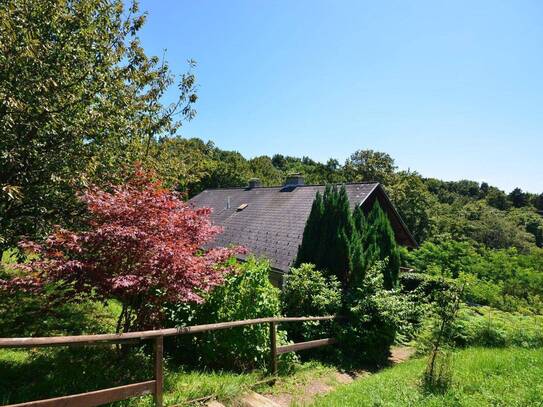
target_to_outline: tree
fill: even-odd
[[[509,199],[514,207],[518,208],[526,206],[528,203],[527,195],[519,188],[517,186],[509,195]]]
[[[357,285],[364,279],[367,265],[366,253],[367,249],[368,225],[362,208],[359,204],[353,211],[353,224],[356,232],[351,239],[352,272],[350,278],[352,284]]]
[[[215,147],[212,142],[205,143],[199,139],[187,139],[178,137],[163,137],[151,144],[150,154],[145,165],[152,167],[166,186],[185,193],[189,197],[201,192],[201,186],[202,180],[210,175],[216,167],[216,163],[212,157],[212,151]]]
[[[404,172],[400,172],[395,176],[395,181],[387,190],[395,206],[410,232],[412,233],[416,241],[421,242],[425,240],[429,233],[431,224],[430,219],[430,209],[435,200],[429,193],[420,176],[416,173]]]
[[[489,205],[497,209],[501,210],[505,210],[509,207],[509,203],[506,194],[502,191],[494,187],[491,187],[486,195],[486,200]]]
[[[178,118],[190,119],[195,114],[192,105],[196,101],[194,76],[190,72],[179,77],[179,93],[174,103],[165,107],[159,100],[175,79],[165,61],[146,55],[137,36],[145,21],[145,15],[139,13],[137,3],[133,3],[126,11],[122,0],[46,0],[38,2],[14,0],[0,3],[0,125],[0,213],[0,239],[5,246],[14,245],[22,234],[36,239],[49,232],[53,223],[73,227],[79,218],[81,208],[74,192],[89,182],[112,178],[122,168],[137,160],[145,161],[155,136],[173,134],[180,125]]]
[[[305,227],[302,242],[299,248],[296,263],[297,267],[303,263],[313,263],[317,269],[337,277],[345,287],[354,272],[359,272],[361,268],[360,264],[362,260],[361,255],[352,256],[361,242],[353,222],[353,218],[350,210],[348,197],[344,185],[340,188],[327,186],[321,199],[320,194],[316,195],[311,212]],[[352,263],[355,257],[358,263]]]
[[[535,208],[541,211],[543,211],[543,193],[540,193],[534,200],[534,204]]]
[[[215,148],[211,151],[211,155],[214,165],[209,174],[201,180],[201,189],[210,188],[239,187],[246,186],[247,182],[252,176],[250,165],[246,159],[237,151],[225,151]]]
[[[81,198],[86,205],[90,215],[85,232],[77,232],[59,229],[41,245],[28,241],[23,246],[40,256],[19,267],[27,273],[25,277],[2,281],[1,288],[14,291],[18,288],[37,289],[48,282],[59,282],[73,288],[73,295],[85,294],[100,299],[114,298],[122,303],[122,311],[119,317],[117,331],[159,327],[163,318],[162,307],[166,302],[200,302],[202,293],[221,283],[227,268],[219,265],[242,249],[236,248],[218,248],[202,252],[201,247],[220,232],[220,228],[211,225],[209,209],[193,209],[178,198],[176,194],[162,187],[160,182],[152,181],[149,175],[138,169],[132,179],[125,185],[111,187],[108,191],[92,187]]]
[[[393,158],[388,154],[371,150],[358,150],[349,157],[346,161],[344,171],[349,182],[358,181],[374,181],[386,184],[392,180],[396,167]]]
[[[319,191],[317,191],[314,201],[303,232],[302,241],[298,250],[296,262],[295,263],[299,266],[304,263],[321,264],[321,258],[319,250],[319,244],[323,222],[324,206],[322,197]]]
[[[268,186],[274,186],[281,185],[284,180],[283,174],[276,168],[274,166],[271,158],[267,156],[260,156],[249,160],[249,163],[251,170],[253,176],[261,180],[262,184]]]
[[[355,232],[350,211],[348,197],[344,185],[339,189],[335,186],[326,188],[323,199],[323,208],[322,227],[321,232],[316,236],[320,236],[319,243],[318,254],[321,260],[316,264],[317,269],[326,271],[331,275],[335,275],[346,286],[352,269],[351,244],[352,237]]]
[[[281,299],[283,310],[283,315],[293,317],[304,315],[319,316],[334,315],[341,312],[342,293],[340,284],[335,276],[327,278],[311,264],[303,264],[297,268],[291,268],[285,280],[281,293]],[[330,323],[323,321],[318,324],[311,323],[291,324],[286,326],[289,339],[298,342],[311,340],[329,334],[332,327]]]
[[[400,261],[400,253],[395,239],[395,235],[389,220],[378,201],[375,202],[368,216],[367,250],[365,256],[369,266],[373,265],[378,261],[385,261],[385,266],[383,267],[384,287],[388,289],[393,288],[397,283],[399,273]]]

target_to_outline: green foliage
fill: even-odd
[[[305,228],[301,244],[299,248],[296,264],[309,263],[315,264],[316,268],[337,277],[345,287],[352,275],[356,272],[360,272],[362,259],[360,252],[361,242],[350,211],[348,197],[344,185],[340,188],[327,186],[322,197],[317,193]],[[359,263],[354,263],[353,259]]]
[[[148,380],[152,375],[152,359],[139,349],[132,349],[127,352],[119,352],[114,347],[96,346],[92,347],[70,347],[48,348],[29,350],[12,350],[4,349],[0,350],[0,404],[25,402],[98,390]]]
[[[445,270],[454,278],[462,277],[468,282],[464,294],[465,301],[483,305],[487,305],[507,311],[517,311],[527,313],[541,313],[543,309],[543,254],[543,250],[534,248],[527,254],[520,253],[514,248],[498,250],[493,250],[480,246],[475,246],[469,242],[461,242],[447,239],[437,242],[426,241],[419,249],[408,254],[405,262],[415,267],[417,271],[424,273],[429,276],[435,275]]]
[[[342,351],[346,358],[356,364],[366,362],[381,364],[387,360],[390,347],[396,339],[396,334],[404,321],[402,317],[409,307],[407,298],[394,290],[386,290],[383,286],[383,270],[387,265],[379,261],[375,266],[371,267],[360,285],[352,289],[346,296],[344,300],[344,312],[347,319],[346,323],[342,324],[338,335]]]
[[[121,309],[120,304],[114,301],[103,303],[91,301],[82,296],[73,296],[73,287],[55,283],[49,283],[42,290],[35,292],[14,291],[8,295],[0,295],[0,337],[52,336],[57,335],[76,335],[102,333],[110,333],[115,331],[116,321]],[[12,267],[18,255],[16,251],[5,251],[0,264],[0,278],[9,279],[18,276],[19,272]]]
[[[525,229],[525,231],[533,236],[535,244],[539,247],[543,247],[543,217],[534,211],[530,210],[522,209],[517,209],[515,208],[508,213],[508,218],[513,222],[519,227]]]
[[[395,182],[390,184],[387,188],[388,194],[395,206],[408,229],[412,234],[417,242],[423,242],[427,237],[430,232],[431,225],[430,210],[435,203],[435,198],[431,195],[419,174],[410,172],[398,172],[395,177]]]
[[[529,197],[519,188],[515,188],[509,195],[508,197],[512,205],[516,208],[520,208],[526,206],[527,206]]]
[[[516,313],[505,312],[489,307],[476,307],[462,306],[452,329],[451,338],[455,346],[464,347],[475,346],[500,348],[505,347],[539,348],[543,347],[543,317],[539,315],[528,316]],[[420,332],[417,344],[422,351],[428,350],[429,337],[432,335],[429,321],[426,321],[425,325]]]
[[[366,268],[368,267],[370,263],[366,257],[368,248],[368,237],[369,227],[363,210],[361,206],[356,206],[353,212],[353,224],[355,232],[351,238],[351,259],[352,271],[350,277],[350,284],[354,286],[358,285],[365,277]]]
[[[238,264],[237,271],[227,275],[224,283],[205,296],[203,304],[196,304],[189,308],[173,305],[171,320],[175,325],[185,325],[206,324],[239,320],[279,316],[281,312],[279,292],[269,281],[269,262],[250,259],[245,263]],[[183,337],[178,341],[178,351],[183,359],[186,355],[189,348],[189,362],[195,362],[205,366],[240,370],[257,367],[264,368],[269,360],[269,327],[265,324],[202,333],[191,338],[189,343]],[[278,342],[285,342],[286,336],[283,332],[278,331]],[[288,355],[284,360],[291,360]]]
[[[336,315],[340,313],[342,302],[342,294],[340,284],[335,276],[327,278],[312,265],[304,263],[299,268],[291,268],[286,278],[281,294],[281,299],[284,316],[315,316]],[[327,321],[307,321],[309,322],[286,324],[285,326],[289,339],[298,342],[313,340],[330,335],[331,331],[331,323]]]
[[[137,3],[126,7],[121,0],[41,1],[29,5],[28,1],[14,0],[0,4],[0,67],[0,96],[2,103],[0,110],[0,168],[0,244],[13,247],[23,234],[32,239],[40,238],[49,231],[52,224],[78,225],[82,211],[75,197],[76,191],[86,185],[89,180],[102,182],[117,178],[122,170],[136,160],[145,161],[149,154],[149,146],[158,135],[173,134],[180,124],[174,117],[189,119],[195,115],[191,105],[196,101],[194,76],[190,72],[178,78],[180,92],[172,105],[164,106],[159,99],[175,80],[166,62],[146,55],[138,38],[138,33],[145,21],[145,14],[139,13]]]
[[[18,293],[7,296],[0,296],[0,337],[15,337],[92,334],[115,332],[116,319],[121,309],[117,303],[111,302],[104,304],[82,299],[66,301],[64,297],[65,289],[52,284],[45,287],[40,294],[26,293]]]
[[[443,394],[450,388],[452,381],[451,350],[454,349],[454,342],[452,337],[460,306],[464,285],[460,286],[455,284],[441,284],[442,289],[433,292],[433,301],[432,306],[433,310],[432,333],[430,341],[430,345],[431,349],[426,368],[422,376],[421,386],[426,392]],[[444,283],[446,274],[442,272],[440,278]]]
[[[302,238],[302,242],[298,250],[296,264],[300,265],[304,263],[311,262],[315,264],[321,264],[322,254],[320,251],[321,232],[323,225],[324,208],[323,201],[321,194],[317,191],[310,213],[305,226]]]
[[[344,185],[340,188],[327,186],[323,196],[317,193],[305,227],[302,242],[299,248],[296,264],[311,263],[328,274],[337,276],[344,287],[351,285],[364,278],[365,270],[377,261],[387,259],[387,266],[384,271],[385,275],[385,287],[390,288],[396,285],[400,263],[400,256],[393,229],[387,216],[376,201],[366,221],[362,208],[356,207],[351,214],[347,193]]]
[[[371,150],[358,150],[351,155],[346,161],[344,170],[347,178],[351,181],[375,181],[384,184],[388,184],[394,176],[394,172],[396,168],[393,158],[388,154]]]
[[[372,209],[368,215],[367,224],[368,222],[368,229],[366,239],[367,249],[365,253],[367,264],[373,264],[378,260],[382,261],[386,260],[386,265],[383,270],[384,280],[384,286],[388,289],[396,286],[398,278],[400,263],[400,253],[396,242],[395,235],[387,215],[381,208],[377,200]]]

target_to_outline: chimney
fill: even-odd
[[[253,178],[248,181],[248,189],[250,189],[260,187],[262,186],[259,178]]]
[[[303,175],[300,173],[294,173],[288,175],[284,183],[284,186],[301,186],[305,185]]]

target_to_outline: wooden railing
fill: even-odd
[[[327,338],[281,346],[277,346],[276,331],[277,324],[287,322],[321,321],[342,318],[337,316],[323,316],[321,317],[272,317],[175,328],[115,334],[85,335],[75,336],[48,337],[0,338],[0,348],[25,348],[65,346],[131,343],[146,340],[154,340],[154,379],[147,381],[79,394],[17,404],[12,404],[5,407],[51,407],[64,406],[89,407],[145,395],[154,395],[155,406],[163,406],[163,337],[205,332],[259,324],[269,324],[270,332],[270,373],[275,375],[277,371],[277,356],[284,353],[293,352],[333,344],[337,342],[335,338]]]

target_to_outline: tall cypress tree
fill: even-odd
[[[357,285],[364,277],[367,265],[365,253],[367,248],[367,224],[365,216],[361,206],[356,206],[353,212],[353,221],[354,229],[351,241],[351,256],[352,260],[350,281],[351,281],[353,285]]]
[[[322,227],[324,208],[323,203],[323,199],[319,191],[317,192],[303,233],[302,242],[299,247],[296,261],[296,265],[298,266],[303,263],[314,263],[318,261],[320,264],[320,259],[315,258],[319,253],[320,236]]]
[[[368,266],[379,260],[383,260],[387,259],[387,265],[383,271],[384,277],[384,286],[389,289],[395,286],[398,278],[400,263],[400,253],[395,238],[394,232],[387,216],[376,200],[368,216],[367,239],[367,247],[365,255]]]
[[[337,276],[345,286],[348,282],[349,276],[352,271],[352,247],[351,243],[355,230],[349,204],[348,196],[344,184],[339,190],[335,189],[334,194],[334,200],[333,204],[334,208],[333,218],[335,233],[336,236],[330,245],[329,253],[330,253],[329,259],[330,263],[328,269],[332,273]]]
[[[304,262],[313,263],[317,268],[337,277],[346,285],[353,270],[353,235],[358,236],[350,210],[348,196],[344,185],[340,188],[327,186],[321,199],[319,193],[316,197],[304,231],[302,242],[299,249],[296,264],[300,264]]]

